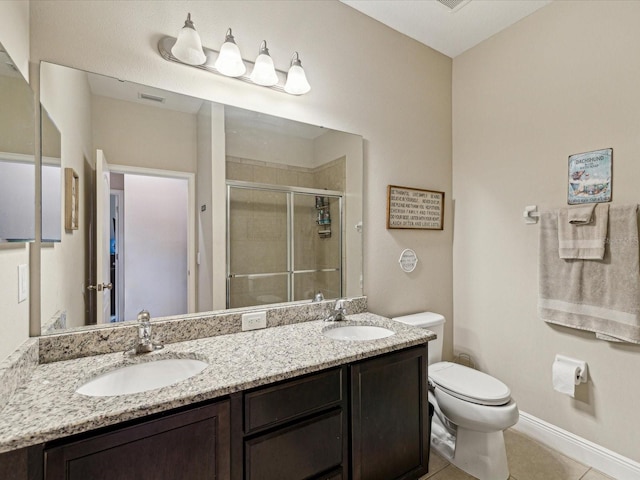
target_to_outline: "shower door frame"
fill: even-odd
[[[339,272],[339,286],[340,296],[344,294],[343,220],[345,192],[329,190],[267,184],[233,180],[226,180],[226,309],[230,308],[231,294],[231,279],[236,278],[263,278],[287,275],[287,302],[292,302],[295,297],[295,285],[294,278],[295,274],[330,272]],[[231,273],[231,207],[230,196],[232,188],[236,188],[285,193],[287,201],[287,271],[251,274],[237,274]],[[295,249],[294,220],[294,194],[337,198],[338,202],[339,218],[339,233],[339,268],[294,270]]]

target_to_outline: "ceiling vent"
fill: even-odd
[[[436,0],[436,1],[444,6],[452,13],[459,11],[462,7],[469,3],[472,0]]]
[[[139,98],[145,100],[153,101],[159,103],[164,103],[166,98],[162,97],[144,93],[139,93]]]

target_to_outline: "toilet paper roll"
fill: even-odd
[[[553,389],[559,392],[574,397],[575,395],[575,387],[580,381],[578,377],[579,371],[579,367],[575,365],[558,361],[554,361],[552,368],[552,375]]]

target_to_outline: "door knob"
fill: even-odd
[[[113,284],[111,283],[106,284],[102,283],[102,284],[95,285],[91,285],[87,286],[88,291],[89,290],[98,290],[96,291],[110,290],[113,288]]]

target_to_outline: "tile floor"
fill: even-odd
[[[587,466],[573,460],[540,444],[528,437],[513,430],[506,430],[505,435],[508,462],[511,476],[509,480],[611,480],[611,478]],[[449,463],[432,451],[430,458],[429,473],[419,480],[473,480],[474,478]]]

